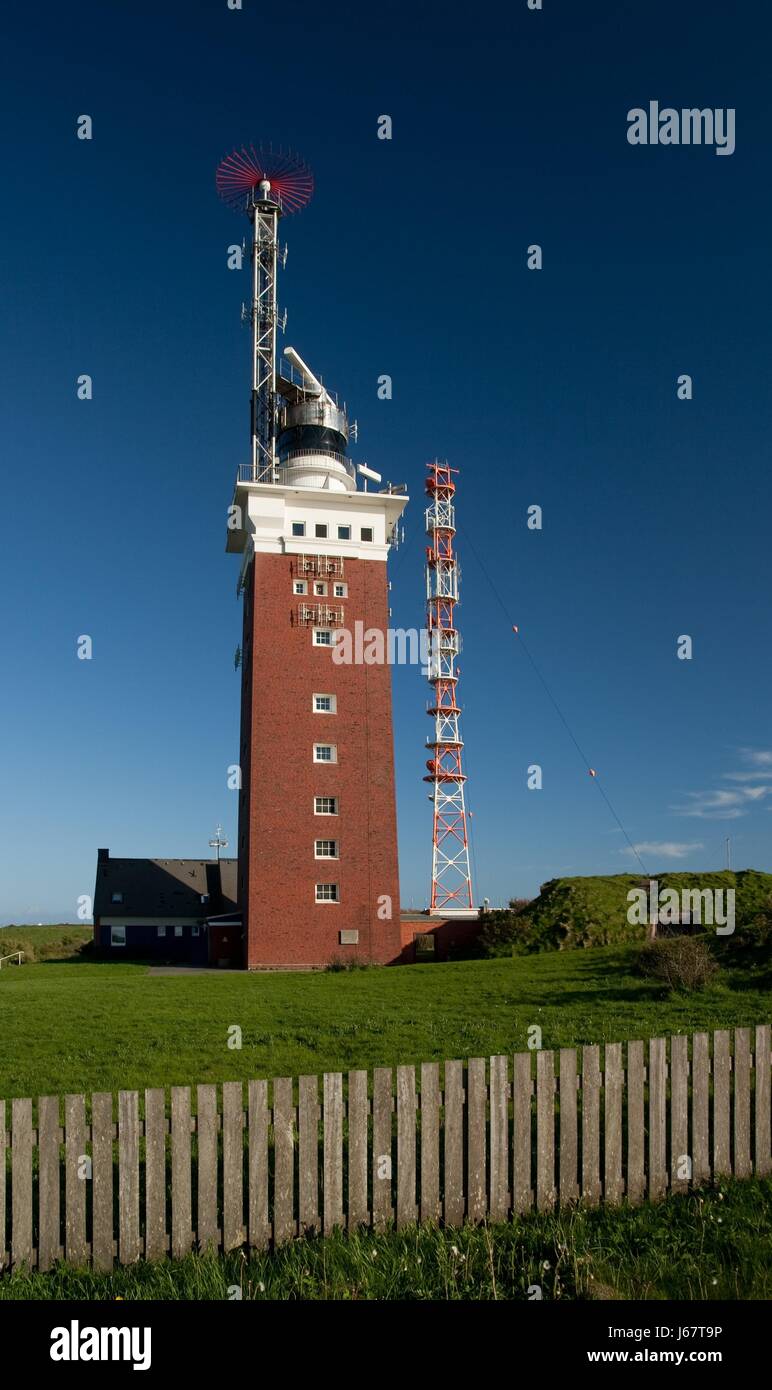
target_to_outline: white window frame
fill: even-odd
[[[164,925],[157,925],[157,938],[165,938],[167,933],[167,927]]]
[[[351,539],[351,525],[339,524],[337,528],[337,540],[350,541]],[[345,535],[340,533],[345,531]]]
[[[332,649],[334,645],[332,629],[326,628],[312,628],[312,645],[316,647],[324,648],[328,650]],[[325,640],[318,640],[324,636]]]
[[[326,582],[322,581],[314,581],[313,597],[328,597],[328,587]]]
[[[110,925],[110,947],[126,947],[126,926],[118,925]],[[121,934],[116,938],[116,933]]]
[[[291,533],[292,537],[297,538],[305,537],[306,533],[306,522],[294,521],[291,524]]]
[[[314,858],[318,860],[337,860],[340,858],[339,849],[339,844],[337,840],[324,838],[315,840]],[[320,846],[331,845],[334,852],[330,853],[320,852]]]
[[[327,523],[314,523],[314,539],[328,539],[329,527]]]
[[[315,692],[312,696],[312,709],[314,713],[325,714],[337,714],[337,698],[335,694],[323,692]],[[327,700],[331,703],[329,708],[320,708],[316,702],[320,700]]]
[[[193,937],[200,937],[200,925],[196,925],[194,924],[191,929],[191,933]]]
[[[322,743],[315,743],[313,746],[313,759],[314,763],[328,765],[335,765],[337,762],[337,746],[332,744]],[[318,756],[320,749],[330,749],[330,758]]]
[[[184,931],[183,925],[179,924],[174,924],[174,936],[179,939],[183,937]]]
[[[344,599],[348,597],[348,587],[346,583],[338,581],[333,583],[333,597],[340,599]]]
[[[360,527],[360,541],[367,544],[373,543],[374,539],[374,527]],[[364,534],[368,531],[369,535]]]
[[[335,796],[314,796],[314,814],[318,816],[338,816],[338,798]],[[334,808],[333,810],[323,810],[319,809],[319,802],[331,802]]]
[[[308,592],[307,580],[299,580],[297,579],[293,581],[293,593],[297,596],[306,596]]]
[[[335,883],[317,883],[315,886],[315,902],[318,904],[336,904],[340,902],[340,897],[339,884]],[[335,889],[335,897],[320,896],[320,891],[326,888]]]

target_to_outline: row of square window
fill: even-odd
[[[311,589],[309,592],[309,582],[305,580],[293,580],[293,594],[300,596],[305,596],[310,592],[315,596],[328,596],[328,584],[323,581],[314,581]],[[332,596],[339,599],[348,598],[348,585],[341,582],[334,582],[332,586]]]
[[[350,541],[352,537],[352,527],[348,525],[337,525],[337,540]],[[319,539],[328,539],[329,528],[326,523],[315,523],[314,528],[314,538]],[[297,521],[292,523],[292,537],[302,538],[306,536],[306,522]],[[372,542],[374,538],[373,527],[360,527],[360,542]]]
[[[126,926],[111,925],[110,930],[110,945],[115,946],[126,946]],[[184,927],[181,925],[156,927],[157,938],[166,938],[167,931],[172,932],[177,939],[184,936]],[[200,934],[200,926],[194,924],[191,928],[191,935],[197,938]]]

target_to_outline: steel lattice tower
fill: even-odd
[[[427,624],[430,651],[429,678],[435,694],[427,712],[434,718],[434,737],[426,743],[434,755],[427,761],[428,775],[423,779],[432,784],[433,814],[433,846],[430,912],[448,909],[473,910],[464,786],[466,779],[462,766],[461,712],[457,702],[457,675],[455,665],[460,643],[455,622],[455,607],[458,601],[458,568],[454,548],[455,526],[453,469],[437,460],[427,465],[426,491],[431,500],[426,510],[427,552]]]

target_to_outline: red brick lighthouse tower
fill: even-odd
[[[229,515],[227,549],[243,556],[239,590],[244,594],[237,889],[247,968],[320,967],[338,957],[390,962],[400,954],[399,899],[390,668],[386,660],[362,659],[387,649],[388,605],[387,559],[407,498],[390,490],[367,490],[367,479],[381,479],[348,460],[349,426],[344,408],[290,346],[277,356],[278,220],[310,199],[313,186],[309,171],[299,161],[249,149],[228,157],[218,169],[218,187],[229,202],[247,211],[253,228],[252,359],[251,461],[240,469]]]

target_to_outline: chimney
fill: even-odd
[[[109,859],[109,848],[98,848],[98,864],[106,863]]]

